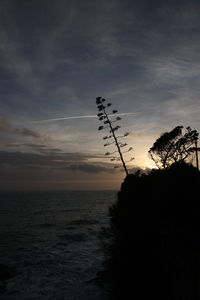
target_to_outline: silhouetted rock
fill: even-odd
[[[7,280],[15,276],[16,275],[16,271],[13,267],[5,265],[6,264],[0,264],[0,281]]]
[[[104,281],[108,281],[113,299],[125,299],[125,297],[141,299],[167,300],[172,299],[190,300],[197,299],[198,294],[199,266],[199,211],[198,207],[199,197],[200,173],[197,169],[190,165],[185,163],[179,163],[165,170],[153,170],[147,175],[143,174],[128,175],[125,179],[118,194],[118,201],[110,208],[111,225],[110,223],[111,238],[106,247],[107,258],[105,270],[103,274]]]
[[[0,263],[0,295],[2,295],[6,290],[6,280],[8,280],[12,278],[17,274],[15,269],[13,267],[5,265]]]

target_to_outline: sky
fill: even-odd
[[[65,190],[118,189],[125,176],[122,168],[115,169],[114,164],[103,154],[115,148],[104,148],[103,133],[98,131],[99,121],[95,116],[97,112],[95,100],[97,96],[102,96],[112,103],[112,108],[123,114],[118,134],[130,133],[126,140],[128,146],[133,147],[133,152],[125,154],[125,161],[134,156],[133,163],[127,163],[130,173],[139,168],[151,168],[153,163],[148,156],[148,150],[162,133],[171,130],[178,125],[187,126],[200,131],[199,117],[200,113],[200,0],[181,1],[145,0],[84,0],[0,0],[0,179],[0,190]],[[77,116],[85,118],[72,118]]]

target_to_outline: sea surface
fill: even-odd
[[[103,249],[99,237],[99,233],[102,226],[107,226],[109,222],[108,211],[109,206],[116,200],[116,192],[109,191],[71,192],[21,192],[0,192],[0,263],[12,267],[16,271],[15,276],[1,283],[5,288],[5,292],[0,295],[0,300],[27,300],[32,299],[51,300],[103,300],[107,298],[105,291],[96,285],[94,280],[98,271],[101,271],[104,258]]]

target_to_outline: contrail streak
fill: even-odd
[[[80,116],[73,116],[58,118],[47,119],[43,120],[33,121],[30,123],[46,123],[50,122],[66,120],[79,119],[96,118],[97,118],[97,115],[84,115]],[[109,116],[122,116],[136,114],[136,113],[131,112],[129,113],[123,113],[113,114],[109,114]]]

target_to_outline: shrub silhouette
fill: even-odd
[[[107,260],[105,264],[105,271],[102,277],[104,282],[107,282],[113,299],[124,299],[127,297],[130,299],[153,299],[160,300],[179,299],[184,300],[197,299],[198,275],[198,271],[199,219],[197,190],[200,182],[200,172],[192,166],[183,162],[180,162],[167,169],[157,170],[153,170],[147,175],[139,173],[128,175],[125,179],[121,186],[116,203],[110,209],[110,243],[106,244],[106,248]]]

